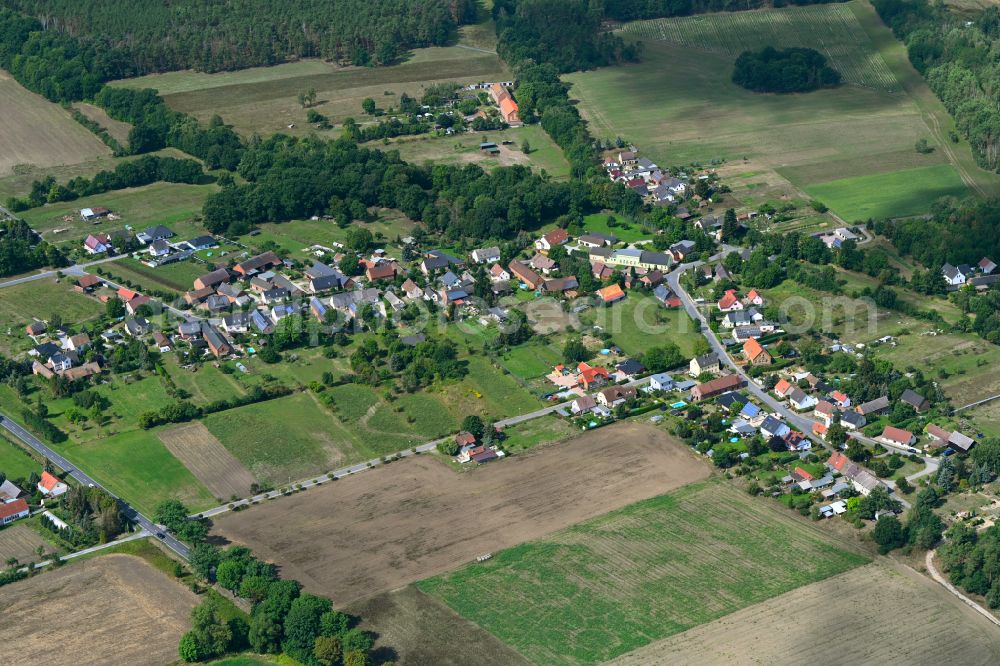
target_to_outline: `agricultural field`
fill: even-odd
[[[770,9],[675,18],[634,21],[623,26],[621,33],[647,42],[656,41],[694,50],[703,50],[728,55],[734,59],[746,50],[758,50],[767,46],[782,48],[797,46],[808,46],[821,52],[833,68],[840,72],[846,83],[885,92],[898,92],[901,87],[847,5],[837,4],[789,8],[785,10]]]
[[[835,183],[827,194],[838,195],[836,181],[857,177],[872,210],[910,213],[926,207],[928,181],[935,192],[955,193],[954,183],[968,182],[981,191],[998,191],[1000,179],[973,166],[968,145],[953,145],[945,134],[952,121],[907,61],[905,51],[880,22],[869,4],[858,0],[848,3],[688,17],[627,24],[623,36],[639,36],[633,31],[655,27],[663,36],[658,40],[643,35],[644,53],[641,63],[567,75],[571,90],[594,134],[606,138],[624,137],[659,164],[719,163],[724,178],[752,172],[755,176],[733,186],[740,201],[747,205],[803,199],[803,192],[825,183]],[[871,87],[852,84],[800,95],[759,95],[735,86],[730,79],[735,54],[748,46],[777,40],[782,44],[820,47],[834,58],[843,60],[844,74]],[[856,215],[845,198],[827,202],[839,216]],[[907,179],[892,181],[891,173],[936,167]],[[914,143],[924,137],[936,150],[926,155],[915,152]],[[888,178],[895,184],[889,189],[878,177]]]
[[[753,662],[777,665],[811,663],[870,663],[927,666],[950,663],[986,666],[1000,661],[1000,643],[995,626],[931,580],[887,559],[794,590],[637,650],[611,662],[615,666],[650,666],[749,663],[748,654],[752,654]],[[830,631],[817,631],[821,627],[836,627]]]
[[[200,423],[190,423],[161,430],[157,435],[166,448],[178,460],[220,501],[249,496],[251,492],[251,485],[256,483],[255,477]]]
[[[395,664],[433,664],[437,666],[465,666],[473,661],[478,666],[530,666],[525,658],[474,623],[459,616],[442,603],[411,586],[385,593],[348,606],[345,611],[361,618],[360,629],[376,632],[382,645],[389,646],[396,655]]]
[[[400,137],[383,144],[375,142],[371,145],[387,151],[397,150],[403,159],[413,164],[438,163],[462,165],[472,162],[488,169],[496,166],[529,165],[546,171],[553,179],[562,180],[569,177],[569,165],[561,150],[538,124],[512,128],[502,131],[467,133],[449,136],[416,136]],[[501,154],[495,157],[490,156],[479,148],[480,143],[486,141],[497,142]],[[523,142],[528,142],[531,151],[527,154],[523,152]],[[501,141],[512,141],[513,145],[502,145]]]
[[[69,244],[75,248],[88,233],[123,231],[127,225],[137,230],[156,224],[166,224],[178,234],[177,241],[205,233],[203,227],[194,223],[194,219],[200,216],[203,202],[207,196],[216,190],[216,185],[195,185],[160,182],[145,186],[113,191],[72,201],[46,205],[23,212],[19,216],[42,234],[44,239],[57,245]],[[86,223],[79,216],[80,208],[97,206],[107,207],[120,216],[119,220],[102,222],[98,224]]]
[[[112,153],[98,137],[73,119],[68,111],[21,86],[5,70],[0,70],[0,110],[4,119],[0,132],[0,146],[4,146],[0,158],[0,176],[13,173],[18,165],[31,165],[37,167],[74,164]]]
[[[805,187],[805,192],[828,206],[843,219],[851,222],[884,217],[905,217],[926,212],[937,199],[947,196],[963,197],[969,192],[958,173],[950,164],[938,165],[865,176],[845,178]]]
[[[0,437],[0,472],[3,472],[8,479],[28,478],[33,473],[41,473],[42,465],[30,456],[19,446],[10,441],[6,433]]]
[[[4,590],[5,614],[4,647],[23,663],[45,663],[54,666],[128,666],[139,663],[173,663],[177,658],[177,646],[182,634],[189,629],[189,611],[200,602],[195,594],[139,558],[126,555],[110,554],[86,560],[9,585]]]
[[[113,84],[133,88],[156,88],[172,109],[189,113],[204,121],[217,114],[243,134],[259,133],[265,135],[281,132],[304,135],[316,130],[306,122],[306,111],[298,101],[298,95],[311,88],[317,91],[317,102],[312,108],[338,124],[348,117],[365,120],[360,101],[372,97],[380,108],[398,107],[400,96],[404,93],[419,99],[427,87],[437,83],[456,82],[465,84],[510,79],[510,71],[495,54],[453,46],[416,49],[404,63],[388,67],[344,67],[316,60],[306,60],[269,67],[214,74],[185,71],[153,75],[121,81]],[[338,128],[320,134],[337,135]]]
[[[234,398],[245,394],[244,388],[235,378],[235,374],[226,374],[212,364],[201,364],[188,369],[179,367],[176,355],[166,355],[162,357],[163,364],[177,388],[184,391],[191,396],[190,399],[197,404],[206,404],[215,400]]]
[[[658,640],[865,563],[868,558],[849,549],[816,526],[717,479],[694,484],[569,527],[546,538],[496,553],[491,560],[420,582],[417,588],[438,598],[538,664],[593,664],[606,661]]]
[[[37,549],[41,547],[46,555],[56,551],[41,535],[26,523],[27,518],[19,522],[0,530],[0,568],[6,568],[11,560],[15,560],[19,563],[23,564],[40,561],[45,557],[38,554]]]
[[[90,177],[102,170],[112,170],[120,163],[136,160],[145,155],[120,157],[120,158],[109,155],[94,155],[79,163],[53,166],[41,166],[19,165],[10,175],[0,175],[0,202],[12,196],[25,196],[30,192],[32,182],[51,175],[60,183],[64,183],[78,176]],[[191,156],[170,147],[147,154],[152,155],[191,159]]]
[[[216,499],[181,462],[174,457],[153,431],[134,430],[86,443],[68,442],[59,446],[59,451],[80,468],[114,493],[125,498],[140,511],[151,513],[159,502],[168,499],[179,499],[195,512],[215,505]]]
[[[327,595],[339,606],[397,588],[420,579],[448,571],[482,554],[534,539],[586,519],[708,476],[710,469],[667,433],[643,424],[625,422],[589,432],[557,446],[544,447],[460,475],[429,454],[397,462],[240,512],[222,516],[215,520],[214,535],[250,547],[263,558],[281,563],[284,575],[301,581],[307,590]]]

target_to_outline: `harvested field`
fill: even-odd
[[[330,596],[338,606],[450,570],[480,555],[534,539],[578,522],[709,476],[709,468],[669,435],[648,425],[628,422],[592,431],[565,443],[518,456],[458,475],[432,456],[421,456],[392,464],[216,520],[214,535],[252,547],[263,558],[279,563],[284,576],[300,580],[308,590]]]
[[[17,663],[55,666],[122,665],[171,663],[177,660],[177,647],[180,637],[189,627],[189,612],[200,600],[195,594],[138,558],[112,553],[39,575],[3,588],[4,618],[3,644],[6,654],[15,655]]]
[[[245,466],[228,451],[202,423],[196,422],[171,428],[160,432],[158,436],[169,451],[216,497],[226,500],[232,497],[244,497],[250,495],[250,486],[257,481]]]
[[[808,663],[932,665],[947,663],[969,666],[1000,663],[1000,631],[936,583],[897,563],[880,561],[804,587],[640,649],[611,662],[616,666],[670,666],[686,664],[797,664]]]
[[[499,552],[485,563],[470,563],[454,572],[419,582],[418,588],[444,601],[459,614],[476,622],[535,663],[577,666],[610,660],[652,642],[715,620],[738,610],[866,563],[867,559],[809,521],[777,508],[775,502],[752,497],[717,476],[588,520],[541,539]]]
[[[15,524],[0,531],[0,568],[5,567],[7,562],[12,558],[23,564],[43,559],[37,553],[37,547],[43,547],[48,554],[56,550],[34,530],[25,523]]]
[[[379,638],[374,656],[379,664],[383,657],[391,659],[400,666],[431,664],[438,666],[463,666],[473,662],[478,666],[529,666],[531,662],[475,624],[458,616],[446,606],[412,586],[408,586],[400,590],[384,593],[350,606],[346,611],[362,618],[360,629],[377,632]],[[383,655],[378,646],[386,646],[395,654]]]
[[[102,143],[100,139],[74,120],[66,110],[21,86],[6,71],[0,70],[0,117],[4,118],[0,126],[0,175],[11,173],[17,165],[51,166],[80,163],[102,155],[110,155],[111,151]]]
[[[124,146],[127,145],[129,134],[133,126],[129,123],[112,119],[104,109],[95,105],[83,102],[79,102],[73,107],[81,112],[84,116],[97,123],[107,131],[116,140]]]

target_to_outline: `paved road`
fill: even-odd
[[[79,264],[56,270],[45,271],[20,278],[0,283],[0,288],[9,287],[55,276],[60,272],[66,275],[81,277],[86,274],[86,269],[90,267],[110,262],[116,261],[123,258],[128,255],[117,255],[112,257],[107,257],[91,262]]]
[[[784,404],[773,397],[746,374],[742,367],[736,365],[728,353],[727,349],[708,325],[707,319],[697,307],[693,300],[680,284],[680,278],[686,270],[699,266],[702,262],[693,262],[680,265],[667,276],[669,286],[680,298],[686,311],[701,327],[701,332],[708,342],[711,348],[735,374],[739,375],[746,383],[748,391],[776,413],[783,417],[785,422],[800,431],[811,440],[831,452],[836,450],[826,442],[813,434],[812,427],[816,421],[793,411]],[[892,448],[864,437],[858,433],[852,433],[853,436],[871,443]],[[910,504],[900,496],[896,498],[908,509]],[[929,474],[933,470],[926,469],[913,477]],[[886,485],[894,489],[894,485],[889,481]],[[929,468],[931,458],[925,458]],[[903,452],[909,454],[908,450],[899,448]]]
[[[189,554],[189,548],[164,530],[157,527],[152,521],[83,472],[78,469],[65,458],[4,414],[0,414],[0,425],[26,445],[45,457],[54,464],[70,474],[73,479],[83,486],[92,486],[101,488],[119,502],[126,517],[147,532],[155,534],[164,533],[163,543],[169,548],[186,560]]]

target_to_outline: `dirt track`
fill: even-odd
[[[301,581],[308,590],[330,596],[336,605],[344,605],[454,568],[480,555],[534,539],[572,524],[706,477],[710,469],[664,432],[644,424],[624,423],[587,433],[574,440],[458,474],[428,455],[405,460],[302,493],[263,504],[219,519],[213,534],[252,547],[259,555],[280,565],[283,575]]]
[[[189,626],[189,612],[199,601],[197,596],[141,559],[126,555],[110,554],[66,566],[5,587],[0,592],[0,605],[3,609],[3,624],[0,630],[0,642],[9,663],[55,666],[131,666],[135,664],[162,664],[176,661],[178,641]]]

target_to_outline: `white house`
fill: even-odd
[[[947,284],[951,286],[959,286],[965,284],[972,271],[970,267],[964,264],[957,267],[947,263],[940,269]]]
[[[171,248],[168,242],[162,239],[158,239],[150,243],[148,247],[149,254],[155,257],[162,257],[170,254]]]
[[[68,486],[53,475],[47,471],[43,471],[40,480],[37,485],[38,490],[48,497],[56,497],[68,491]]]
[[[495,246],[478,249],[472,251],[471,256],[475,263],[479,264],[499,261],[501,257],[501,253],[499,248]]]
[[[788,394],[789,402],[794,409],[801,411],[815,407],[819,401],[814,397],[806,393],[797,387],[794,387]]]
[[[583,396],[573,401],[570,406],[571,412],[574,414],[578,414],[590,412],[592,410],[597,406],[597,402],[593,396]]]
[[[30,516],[30,511],[27,503],[24,499],[20,499],[4,504],[0,504],[0,526],[5,526],[15,521]]]
[[[670,374],[662,373],[658,373],[650,377],[649,385],[651,389],[668,391],[673,389],[674,385],[674,381]]]

